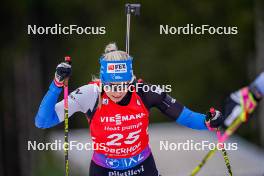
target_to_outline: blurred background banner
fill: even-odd
[[[126,20],[124,6],[127,1],[101,0],[87,1],[81,0],[69,1],[47,0],[34,0],[11,1],[3,0],[0,7],[1,24],[0,31],[0,50],[1,62],[0,67],[1,86],[0,150],[0,176],[63,175],[63,163],[58,163],[52,152],[36,151],[27,151],[27,140],[43,142],[47,142],[49,134],[55,131],[63,131],[63,124],[51,129],[42,130],[35,127],[34,118],[40,103],[54,75],[56,65],[63,60],[65,55],[70,55],[74,61],[72,65],[73,71],[69,87],[71,91],[78,87],[87,83],[91,80],[92,75],[99,75],[99,57],[103,52],[105,45],[112,41],[116,42],[120,50],[125,50],[125,30]],[[170,94],[181,102],[195,111],[204,112],[211,106],[221,108],[224,100],[229,93],[250,83],[258,73],[264,70],[264,0],[258,0],[228,1],[229,0],[215,1],[206,0],[196,1],[192,0],[180,1],[170,0],[164,1],[160,0],[156,1],[146,0],[141,3],[141,16],[132,19],[130,52],[134,59],[134,71],[137,77],[153,84],[171,84],[173,90]],[[170,35],[160,34],[160,25],[179,26],[186,26],[186,24],[220,26],[236,26],[238,30],[238,35]],[[52,26],[59,23],[63,26],[75,25],[82,26],[105,27],[106,33],[94,35],[90,34],[54,35],[28,34],[28,25],[35,25],[44,27]],[[264,106],[263,101],[252,119],[240,128],[237,133],[246,140],[264,149]],[[70,129],[79,128],[88,128],[87,122],[82,114],[76,114],[70,121]],[[151,112],[151,123],[169,122],[168,118],[155,110]],[[138,3],[136,0],[129,3]]]

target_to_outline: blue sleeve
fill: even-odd
[[[37,114],[35,118],[35,123],[36,127],[41,128],[49,128],[58,124],[59,123],[60,123],[59,119],[55,111],[55,105],[62,90],[63,89],[58,87],[53,83],[55,82],[52,82],[47,93],[46,94],[41,103]]]
[[[185,107],[184,108],[181,113],[179,117],[177,118],[176,122],[181,125],[194,129],[202,130],[206,130],[208,129],[205,124],[205,115],[203,114],[198,113],[194,112],[189,109]]]

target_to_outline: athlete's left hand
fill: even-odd
[[[216,110],[213,108],[211,108],[209,112],[206,115],[206,122],[205,122],[209,130],[213,130],[218,128],[218,127],[222,125],[225,119],[224,117],[220,111]]]

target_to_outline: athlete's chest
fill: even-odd
[[[149,113],[142,102],[140,98],[134,93],[131,98],[130,103],[126,106],[121,106],[116,104],[109,99],[105,96],[102,97],[102,103],[101,108],[98,108],[95,113],[90,125],[90,130],[93,141],[97,144],[104,144],[104,149],[97,151],[108,155],[112,157],[127,157],[134,156],[142,151],[148,144],[148,134],[147,132],[149,121],[148,117]]]
[[[102,98],[102,102],[101,108],[98,108],[94,115],[93,119],[94,123],[98,123],[116,126],[119,125],[124,125],[132,123],[136,123],[146,121],[146,123],[148,123],[148,119],[149,113],[139,96],[136,95],[136,93],[133,93],[130,101],[127,106],[122,106],[117,104],[112,101],[105,95]]]

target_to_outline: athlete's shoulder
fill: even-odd
[[[98,94],[99,90],[99,86],[95,84],[88,84],[84,85],[74,90],[71,94],[72,95],[78,96],[83,95],[94,94]]]
[[[99,94],[99,86],[98,86],[95,84],[87,84],[78,88],[71,93],[70,96],[71,99],[76,102],[82,107],[83,111],[87,111],[88,109],[92,109],[96,102]]]

